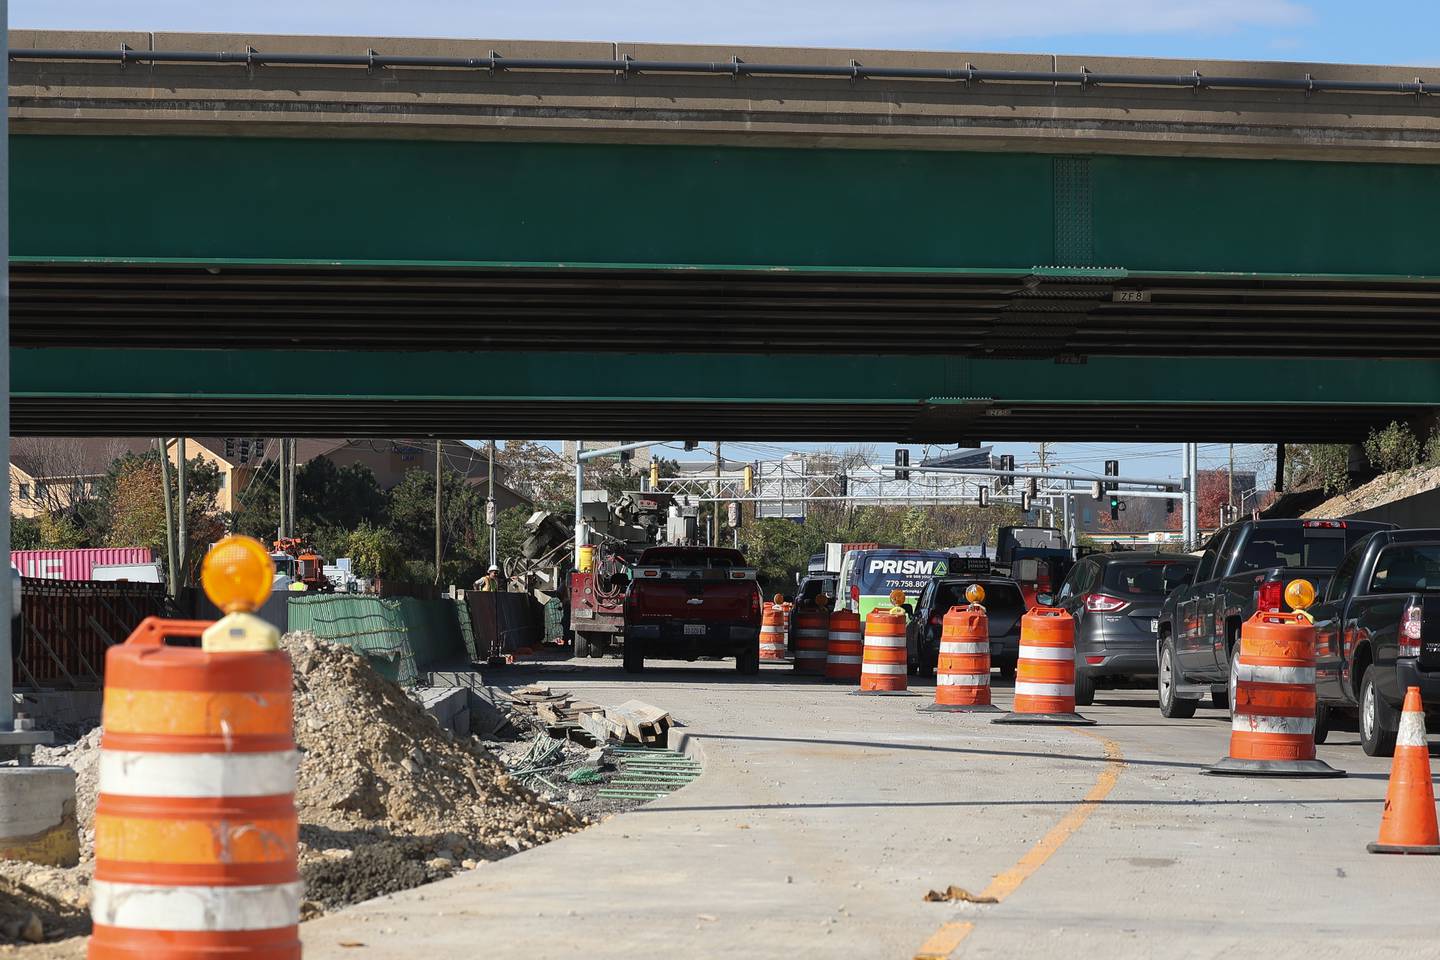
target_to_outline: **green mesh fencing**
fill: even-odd
[[[448,599],[385,598],[336,594],[290,597],[288,612],[289,630],[308,631],[323,639],[349,646],[363,654],[380,674],[403,685],[415,684],[420,675],[439,663],[464,657],[467,649],[455,603]]]

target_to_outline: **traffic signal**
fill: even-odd
[[[1003,454],[1000,458],[1000,467],[1004,474],[1001,478],[1001,489],[1009,489],[1013,488],[1014,482],[1014,477],[1012,472],[1015,468],[1015,459],[1013,455]]]
[[[623,466],[628,465],[632,459],[633,451],[629,450],[623,450],[619,452],[619,463]]]
[[[224,443],[224,453],[225,459],[233,463],[236,458],[236,442],[234,438],[225,438]]]
[[[1174,514],[1176,501],[1171,498],[1165,498],[1165,514]]]
[[[978,491],[978,497],[977,502],[979,507],[984,508],[989,507],[989,496],[990,492],[987,487],[980,487]]]
[[[688,440],[683,442],[683,449],[686,451],[693,451],[698,449],[698,441]]]
[[[1118,460],[1106,460],[1104,464],[1104,472],[1106,476],[1119,476],[1119,464]],[[1114,491],[1118,485],[1114,482],[1110,482],[1107,487],[1107,489]]]
[[[1112,495],[1109,500],[1109,505],[1110,517],[1112,521],[1118,520],[1120,511],[1120,501],[1117,495]]]
[[[894,465],[897,467],[908,467],[910,463],[909,450],[904,448],[896,448],[894,456]],[[895,475],[898,480],[908,481],[911,473],[907,470],[897,470]]]
[[[1026,491],[1022,491],[1021,496],[1020,504],[1022,512],[1028,513],[1032,508],[1033,493]]]
[[[732,501],[727,504],[727,525],[733,529],[739,529],[742,522],[742,518],[740,506],[737,502]]]
[[[1027,478],[1026,487],[1026,491],[1032,500],[1038,495],[1038,481],[1036,477]]]
[[[652,490],[658,490],[660,480],[659,465],[658,461],[652,461],[650,465],[650,486]]]
[[[1105,484],[1097,480],[1092,483],[1091,492],[1090,496],[1093,500],[1097,501],[1101,500],[1104,494]]]
[[[744,492],[749,493],[753,492],[755,474],[753,465],[745,465],[743,472],[743,488]]]
[[[849,492],[848,485],[848,474],[842,473],[838,478],[839,494],[842,497],[848,497]]]

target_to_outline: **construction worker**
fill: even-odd
[[[486,574],[477,584],[477,588],[483,592],[504,592],[504,588],[500,577],[498,565],[490,565]]]

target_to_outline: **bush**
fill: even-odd
[[[1420,442],[1408,425],[1393,421],[1383,429],[1373,430],[1364,442],[1364,450],[1371,465],[1382,472],[1412,469],[1420,462],[1421,450]]]
[[[1440,424],[1431,431],[1426,441],[1423,452],[1424,463],[1431,466],[1440,465]]]

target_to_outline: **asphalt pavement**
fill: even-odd
[[[1104,692],[1083,714],[1099,722],[1088,728],[993,725],[984,715],[920,712],[934,695],[931,683],[913,686],[915,697],[866,697],[767,664],[759,677],[739,677],[728,662],[655,666],[634,677],[609,658],[488,670],[486,681],[508,687],[540,682],[607,705],[635,697],[669,710],[686,724],[687,747],[704,758],[705,775],[672,795],[575,835],[428,886],[346,909],[302,926],[307,958],[383,959],[424,957],[549,958],[1066,958],[1208,958],[1239,951],[1275,958],[1440,957],[1433,907],[1440,890],[1440,859],[1367,855],[1380,821],[1389,762],[1363,756],[1355,732],[1336,731],[1318,755],[1350,776],[1331,780],[1221,778],[1202,772],[1227,752],[1228,717],[1209,707],[1183,722],[1161,718],[1150,690]],[[989,903],[925,901],[926,893],[953,886]],[[1011,693],[997,687],[995,701],[1006,708]]]

